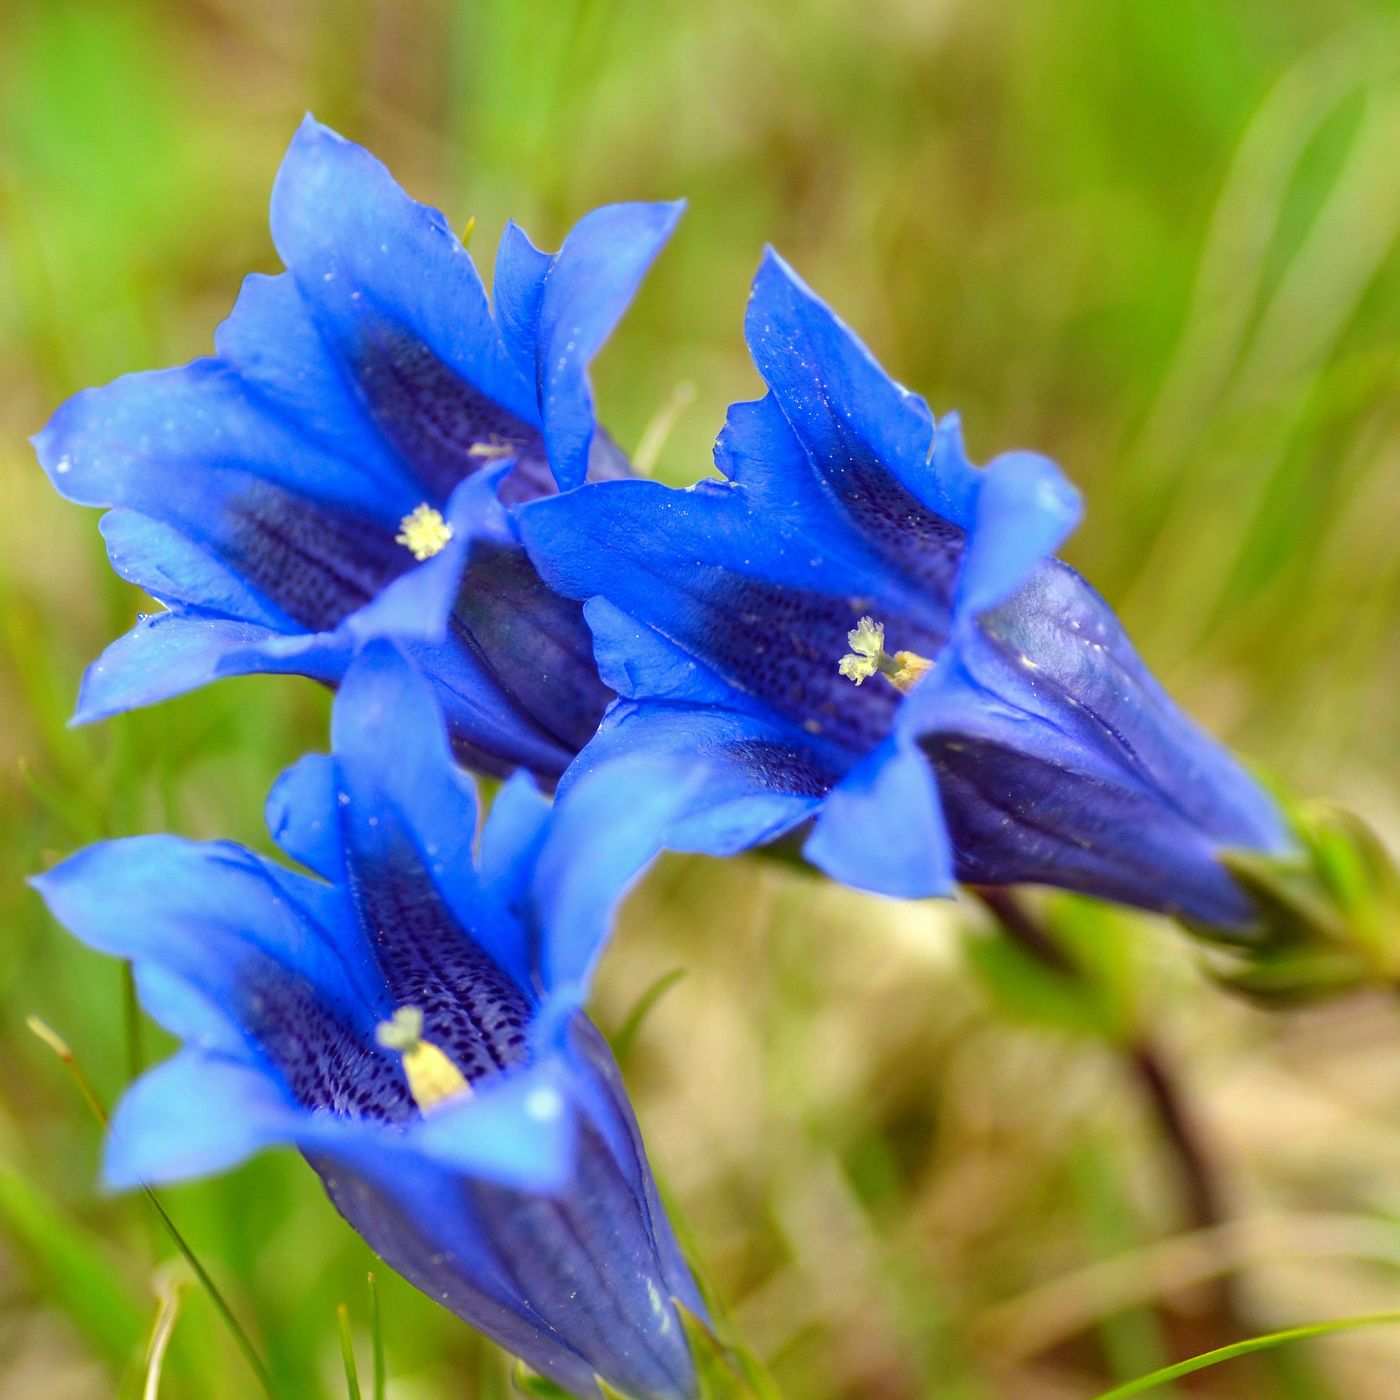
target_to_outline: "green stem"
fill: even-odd
[[[1184,1095],[1167,1062],[1149,1037],[1141,1037],[1120,1050],[1172,1156],[1188,1224],[1195,1230],[1210,1230],[1226,1219],[1219,1187],[1209,1158]],[[1013,893],[996,887],[969,886],[969,890],[992,912],[1006,935],[1041,964],[1060,975],[1077,980],[1083,977],[1078,967],[1053,936]],[[1229,1281],[1222,1278],[1215,1290],[1217,1311],[1229,1328],[1242,1330],[1237,1299]]]

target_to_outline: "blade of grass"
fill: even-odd
[[[337,1305],[337,1325],[346,1380],[348,1400],[363,1400],[360,1386],[347,1306],[342,1303]]]
[[[267,1367],[221,1292],[152,1189],[144,1184],[141,1189],[174,1244],[194,1273],[228,1329],[235,1343],[269,1400],[279,1400]],[[27,1019],[28,1028],[55,1053],[68,1071],[94,1115],[105,1129],[109,1123],[109,1115],[65,1040],[39,1017],[31,1015]]]
[[[625,1064],[638,1033],[647,1017],[664,995],[685,976],[685,969],[678,967],[660,976],[645,990],[611,1040],[614,1056],[620,1064]]]
[[[380,1299],[376,1276],[371,1270],[367,1276],[370,1304],[372,1349],[372,1384],[373,1400],[385,1400],[386,1388],[386,1370]]]
[[[1400,1323],[1400,1312],[1383,1312],[1294,1327],[1247,1339],[1218,1348],[1161,1368],[1096,1396],[1092,1400],[1122,1400],[1147,1392],[1175,1379],[1247,1354],[1273,1348],[1290,1342],[1315,1338],[1367,1327]]]

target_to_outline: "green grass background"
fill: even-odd
[[[758,388],[740,338],[747,284],[764,241],[773,242],[935,410],[962,409],[974,456],[1030,445],[1052,454],[1087,494],[1088,517],[1067,551],[1121,610],[1157,673],[1205,722],[1294,789],[1342,798],[1394,839],[1400,830],[1400,365],[1400,8],[1351,0],[708,0],[198,0],[9,0],[0,11],[0,1352],[0,1397],[140,1395],[144,1345],[171,1253],[141,1202],[94,1191],[99,1137],[58,1064],[23,1028],[33,1011],[63,1030],[110,1101],[131,1072],[119,967],[83,950],[48,921],[22,879],[87,840],[159,828],[265,843],[260,801],[276,772],[325,737],[326,698],[296,680],[239,681],[89,730],[65,729],[81,668],[144,604],[106,569],[94,517],[51,493],[25,442],[59,401],[84,385],[205,353],[245,271],[276,269],[264,216],[273,172],[305,108],[367,145],[489,254],[507,216],[551,247],[585,210],[610,199],[688,196],[690,212],[595,372],[602,417],[633,448],[668,405],[683,406],[655,469],[674,483],[702,475],[726,404]],[[1398,1305],[1400,1284],[1400,1008],[1379,997],[1280,1019],[1243,1007],[1213,985],[1170,927],[1061,900],[1050,912],[1092,968],[1091,993],[1072,996],[1009,959],[969,907],[883,904],[755,863],[669,859],[633,899],[597,996],[600,1023],[615,1028],[656,976],[685,968],[631,1047],[627,1069],[658,1168],[711,1273],[790,1395],[1073,1400],[1167,1360],[1266,1327]],[[297,1160],[271,1155],[225,1178],[167,1192],[174,1213],[264,1347],[288,1397],[341,1395],[333,1309],[344,1300],[365,1343],[367,1255]],[[1356,1334],[1206,1373],[1176,1395],[1382,1400],[1395,1394],[1400,1331]],[[383,1281],[392,1396],[412,1400],[508,1394],[501,1358],[404,1284]],[[1206,1142],[1234,1223],[1207,1242],[1185,1236],[1177,1180],[1122,1051],[1147,1040],[1171,1066]],[[160,1394],[223,1400],[255,1393],[205,1299],[186,1289]],[[1233,1275],[1234,1319],[1208,1275]],[[143,1024],[139,1054],[162,1053],[160,1033]]]

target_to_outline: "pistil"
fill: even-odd
[[[869,616],[863,616],[855,628],[848,633],[848,644],[852,650],[839,661],[839,673],[859,686],[866,679],[878,673],[902,692],[908,693],[934,664],[928,659],[914,652],[902,650],[891,655],[885,649],[885,627]]]

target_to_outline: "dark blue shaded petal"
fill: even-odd
[[[1071,571],[1056,562],[1013,600],[1016,626],[1002,609],[988,616],[989,631],[970,634],[914,695],[908,723],[936,767],[960,880],[971,883],[1033,882],[1060,886],[1146,908],[1181,913],[1223,927],[1248,923],[1251,907],[1216,858],[1224,846],[1277,848],[1283,839],[1267,799],[1229,755],[1182,716],[1143,668],[1105,606]]]
[[[983,616],[978,630],[990,645],[970,648],[959,654],[967,671],[982,687],[1019,682],[1017,697],[1028,713],[1043,716],[1090,747],[1100,747],[1158,791],[1193,823],[1221,843],[1280,851],[1288,843],[1276,805],[1231,755],[1183,714],[1144,665],[1111,608],[1079,574],[1056,559],[1042,566],[1030,583],[1003,606]]]
[[[171,1030],[198,1045],[272,1070],[294,1100],[304,1107],[393,1121],[412,1111],[402,1071],[373,1042],[372,1027],[389,1012],[381,989],[357,975],[333,931],[346,929],[348,908],[339,892],[282,871],[239,847],[221,843],[199,845],[164,836],[112,841],[83,851],[34,881],[56,917],[88,945],[132,960],[146,1009]]]
[[[964,534],[972,525],[971,500],[978,476],[966,461],[944,454],[931,459],[935,422],[925,403],[889,378],[852,332],[815,296],[777,254],[769,250],[755,278],[746,321],[746,335],[755,364],[804,451],[806,462],[800,465],[788,454],[748,467],[750,479],[761,470],[781,474],[785,482],[795,474],[813,473],[858,534],[873,542],[889,567],[946,602]]]
[[[197,610],[272,630],[284,629],[288,621],[285,612],[250,585],[250,581],[239,574],[232,562],[204,549],[168,523],[126,508],[108,510],[99,523],[113,569],[119,576],[139,586],[167,606],[188,605]]]
[[[483,537],[477,532],[448,622],[448,635],[440,645],[413,646],[414,659],[436,680],[462,759],[476,758],[474,765],[499,774],[519,764],[547,779],[555,778],[592,735],[612,694],[599,677],[581,605],[556,593],[545,584],[520,545],[508,536]]]
[[[703,1307],[666,1224],[614,1063],[596,1031],[581,1017],[574,1018],[563,1052],[572,1073],[570,1090],[579,1117],[573,1175],[565,1188],[546,1197],[481,1182],[468,1183],[458,1201],[448,1200],[451,1215],[464,1203],[467,1215],[454,1228],[473,1237],[473,1257],[489,1259],[517,1297],[529,1300],[528,1313],[553,1344],[538,1338],[514,1346],[535,1367],[581,1393],[588,1393],[595,1371],[629,1396],[670,1398],[693,1396],[694,1378],[688,1347],[669,1298],[679,1296],[703,1316]]]

